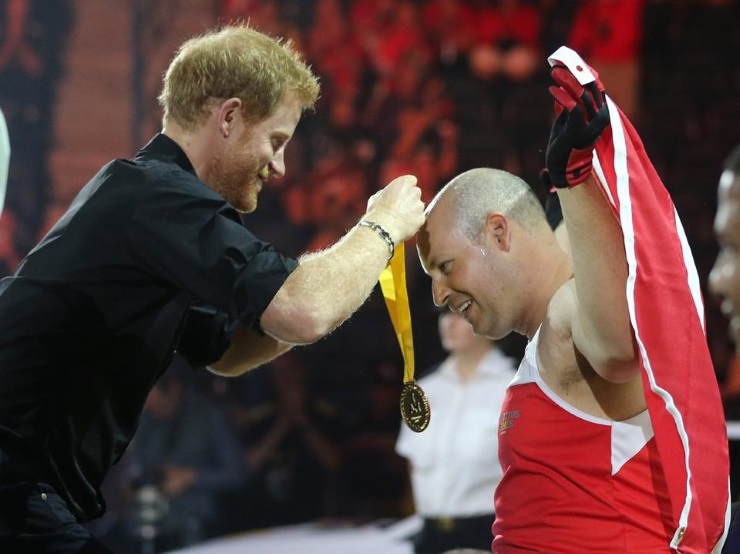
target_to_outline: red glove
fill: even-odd
[[[581,85],[573,74],[565,66],[557,65],[551,69],[551,76],[557,85],[548,88],[556,103],[556,111],[558,115],[552,127],[546,154],[546,164],[552,184],[559,188],[573,187],[585,181],[591,175],[593,150],[596,142],[610,121],[602,84],[598,79],[586,85]]]

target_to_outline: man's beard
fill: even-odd
[[[218,193],[231,205],[238,211],[242,213],[249,213],[255,210],[257,206],[257,197],[263,185],[259,177],[260,165],[255,156],[250,152],[239,156],[227,151],[214,159],[209,186]]]

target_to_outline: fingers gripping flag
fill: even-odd
[[[698,275],[680,220],[670,197],[651,163],[635,130],[621,110],[607,97],[611,123],[596,144],[592,166],[622,228],[629,270],[626,291],[631,320],[640,355],[645,396],[670,494],[675,528],[671,546],[676,552],[696,554],[718,552],[724,539],[729,503],[729,466],[727,432],[718,386],[705,335],[704,310]],[[550,64],[563,63],[583,85],[595,80],[587,64],[572,50],[562,46],[548,58]]]

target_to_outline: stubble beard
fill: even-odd
[[[258,202],[258,195],[262,186],[262,182],[259,177],[260,164],[254,155],[250,152],[244,155],[239,156],[227,151],[217,156],[214,160],[210,185],[212,189],[222,196],[228,203],[241,213],[251,213],[256,209]]]

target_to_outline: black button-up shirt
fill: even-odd
[[[297,263],[282,255],[244,229],[239,214],[196,176],[190,161],[174,141],[159,134],[131,160],[118,159],[106,165],[82,190],[65,215],[23,261],[15,275],[0,282],[0,449],[9,460],[0,469],[0,480],[14,477],[48,481],[55,486],[81,521],[99,515],[105,507],[98,488],[109,467],[120,457],[134,434],[146,398],[156,379],[166,368],[176,350],[195,367],[217,361],[228,346],[231,333],[240,325],[258,325],[259,317]]]

